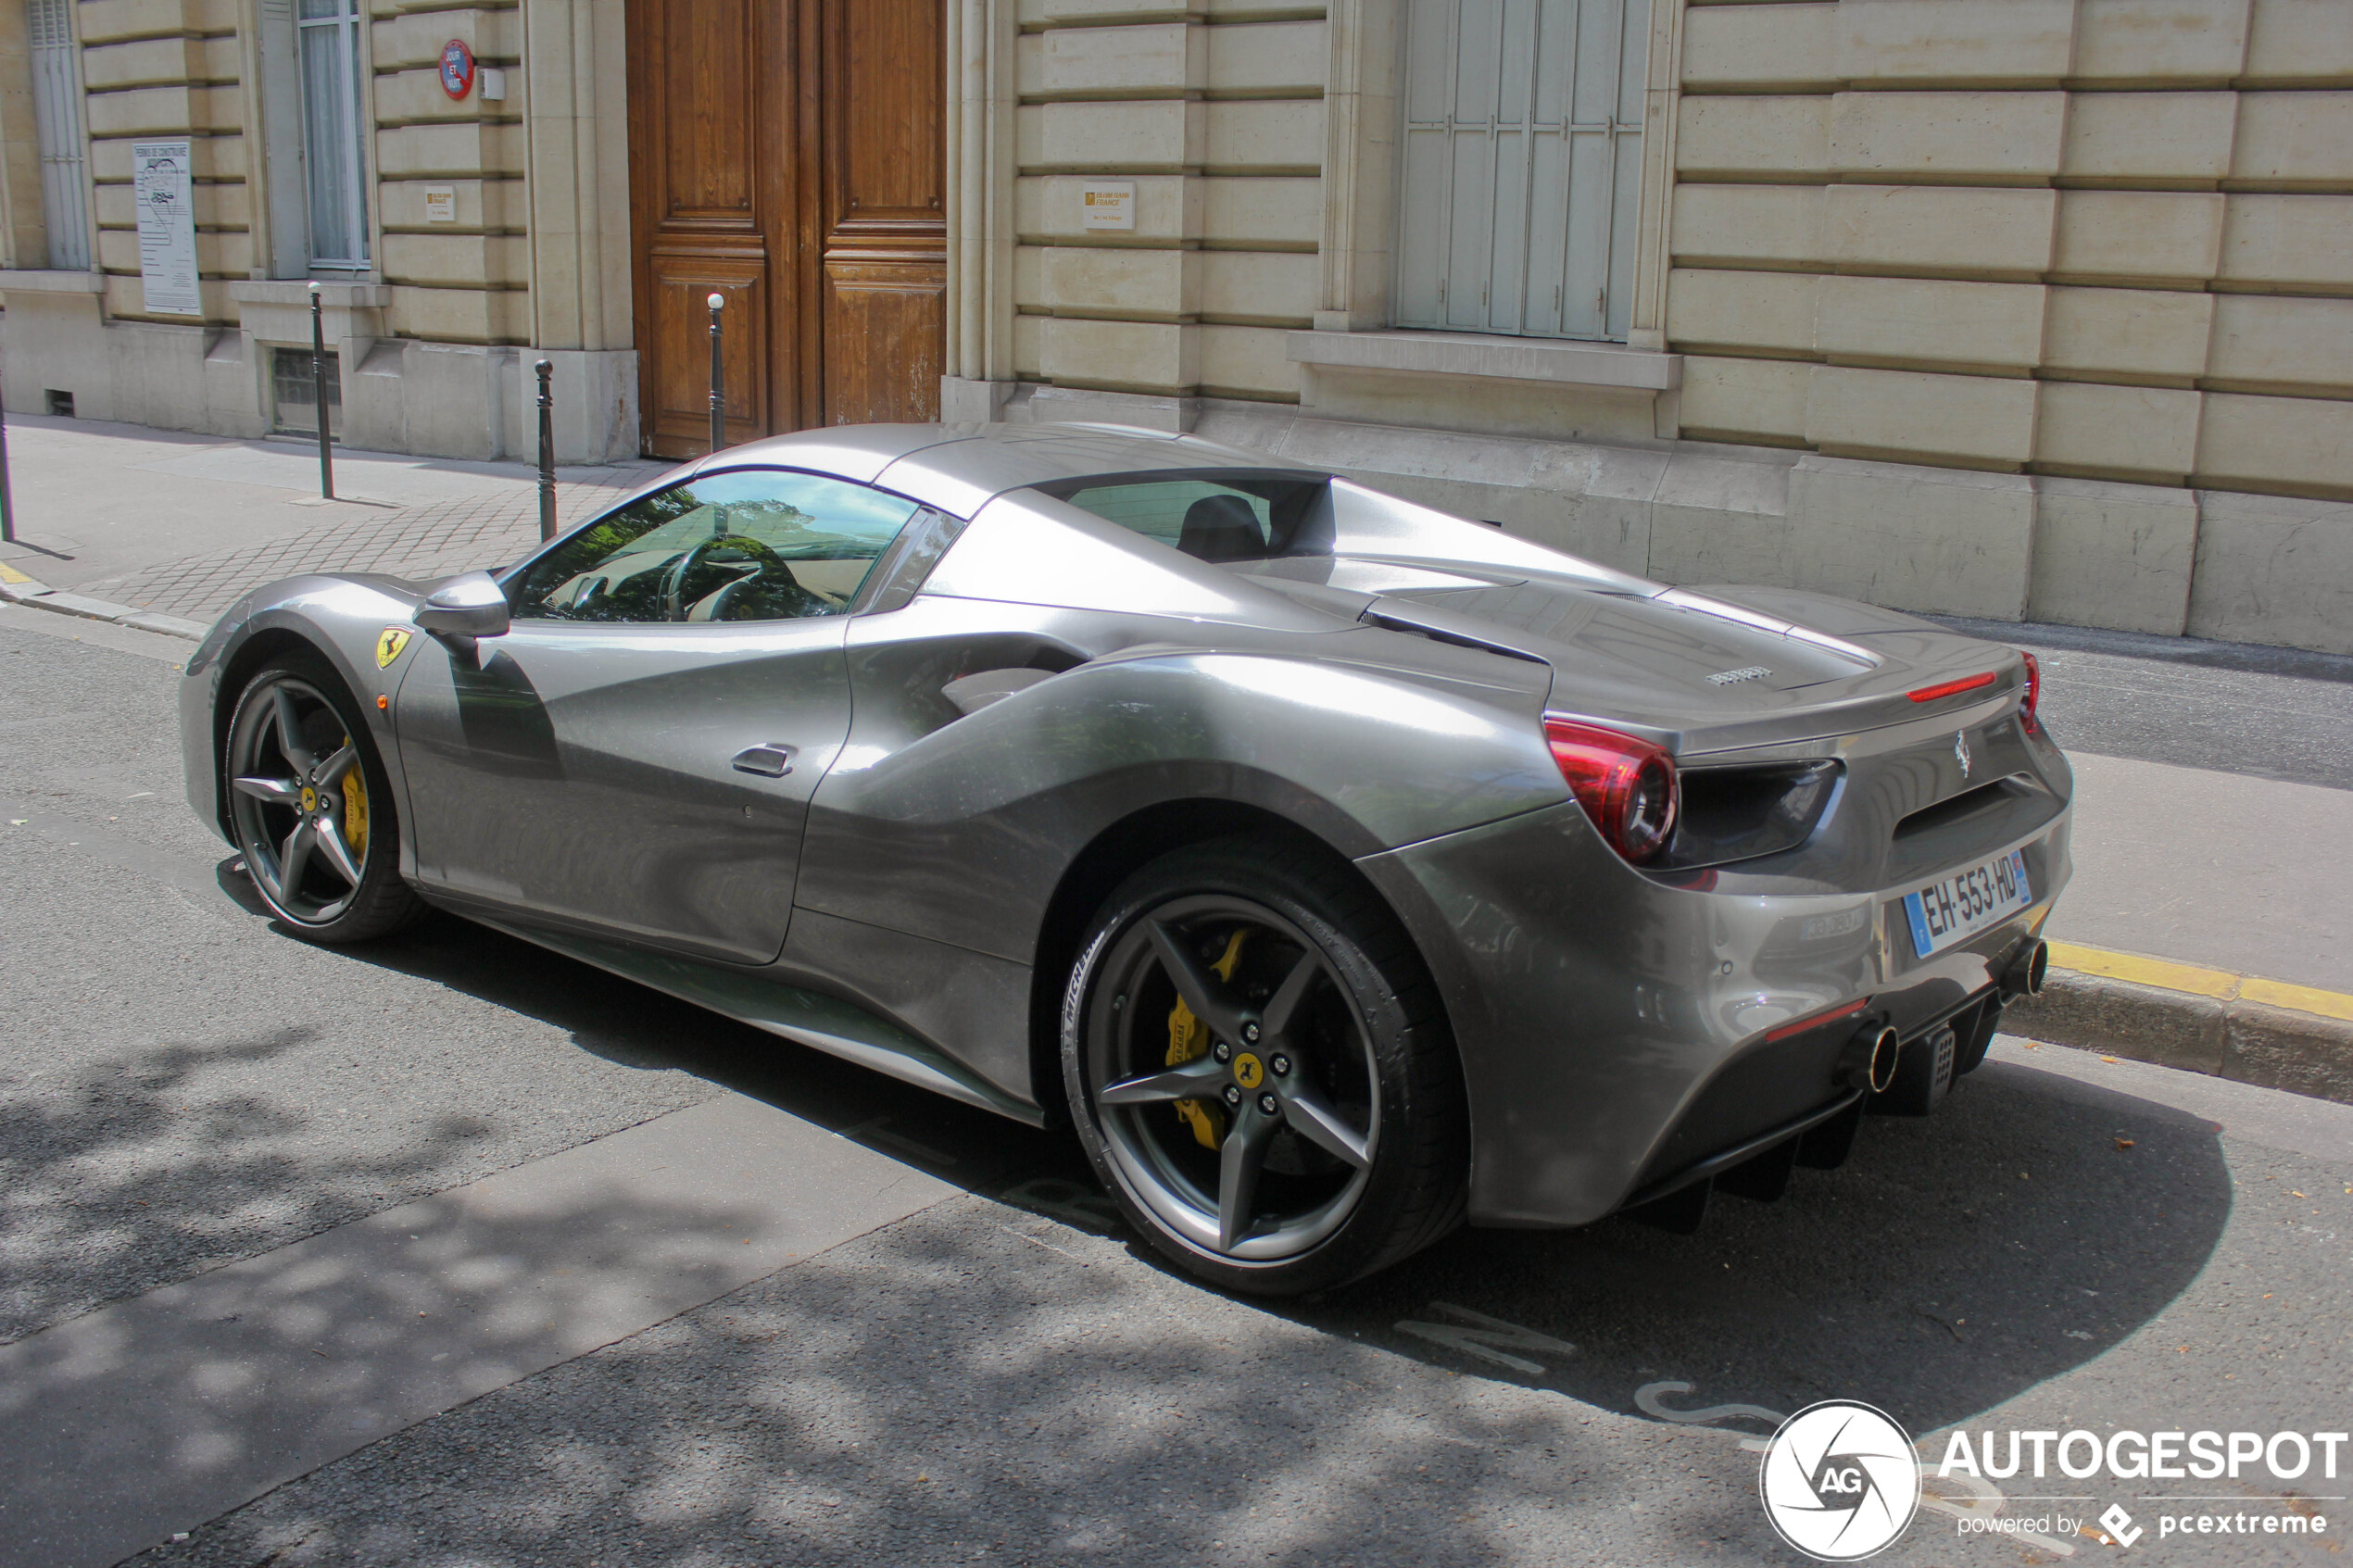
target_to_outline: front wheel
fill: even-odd
[[[1062,1062],[1074,1120],[1092,1163],[1128,1217],[1164,1254],[1212,1284],[1265,1295],[1331,1287],[1389,1265],[1443,1236],[1460,1220],[1468,1159],[1460,1071],[1434,988],[1402,927],[1358,880],[1318,856],[1267,840],[1226,840],[1176,851],[1135,872],[1101,910],[1071,974],[1063,1013]]]
[[[411,921],[423,907],[398,873],[397,824],[388,777],[355,704],[332,669],[315,656],[292,656],[263,667],[243,691],[229,727],[224,778],[233,838],[262,899],[294,932],[310,941],[346,944],[384,935]]]

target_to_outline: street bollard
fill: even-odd
[[[707,298],[710,319],[711,363],[710,368],[710,447],[713,453],[726,446],[722,331],[721,315],[724,301],[721,294],[713,291]]]
[[[326,393],[321,292],[321,284],[313,281],[308,286],[313,338],[312,370],[322,499],[334,499],[332,470],[331,436]]]
[[[5,435],[5,415],[0,413],[0,543],[14,543],[16,538],[13,521],[13,508]]]
[[[543,358],[535,362],[538,389],[538,494],[540,535],[543,540],[552,540],[557,534],[557,523],[551,381],[553,367],[550,361]]]

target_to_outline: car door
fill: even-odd
[[[509,576],[511,631],[472,650],[425,643],[399,686],[395,717],[409,783],[409,826],[421,884],[468,908],[738,961],[773,961],[785,941],[811,794],[847,738],[850,710],[843,637],[867,573],[917,508],[912,502],[836,478],[779,470],[742,470],[705,475],[646,496],[572,534]]]

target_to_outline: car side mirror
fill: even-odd
[[[414,624],[455,650],[471,654],[477,639],[505,635],[510,628],[510,610],[503,590],[488,573],[475,571],[454,578],[426,598],[410,616]]]

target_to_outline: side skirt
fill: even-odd
[[[849,1002],[730,968],[673,957],[570,934],[536,929],[467,911],[463,917],[765,1031],[1031,1126],[1044,1126],[1043,1112],[979,1078],[926,1042]]]

